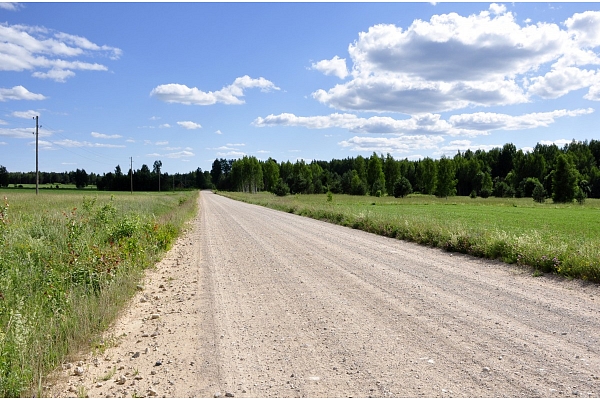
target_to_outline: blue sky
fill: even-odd
[[[600,88],[600,3],[97,3],[0,3],[0,163],[10,171],[35,171],[34,115],[40,116],[40,170],[61,172],[79,169],[97,173],[112,172],[117,164],[127,171],[132,156],[134,169],[161,159],[164,173],[188,172],[199,167],[209,171],[214,158],[237,158],[248,155],[279,160],[327,160],[389,152],[395,159],[452,156],[459,150],[491,149],[510,142],[527,151],[539,142],[563,144],[575,140],[598,139]]]

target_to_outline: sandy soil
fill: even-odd
[[[517,267],[444,252],[235,201],[204,191],[200,198],[200,212],[191,229],[146,278],[143,287],[106,337],[118,338],[118,344],[97,355],[83,355],[58,373],[58,382],[49,388],[48,397],[73,397],[84,394],[93,397],[151,396],[164,397],[600,397],[600,287],[550,276],[532,277],[531,272]]]

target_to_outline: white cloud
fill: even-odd
[[[0,2],[0,9],[3,9],[11,11],[17,11],[23,7],[24,6],[20,3],[14,2]]]
[[[554,144],[560,148],[564,147],[567,144],[569,144],[573,141],[571,140],[563,139],[559,139],[557,140],[552,141],[544,140],[540,141],[539,143],[543,145],[550,145]]]
[[[12,25],[0,23],[0,60],[0,70],[7,71],[22,71],[26,70],[33,71],[32,76],[44,79],[52,79],[58,82],[62,82],[75,75],[74,70],[86,70],[105,71],[109,69],[100,63],[81,61],[86,57],[106,56],[112,59],[118,59],[122,52],[119,48],[107,46],[99,46],[82,37],[55,31],[42,27],[36,27],[24,25]],[[66,60],[66,58],[78,58],[74,60]]]
[[[170,124],[167,123],[159,125],[159,128],[169,128],[171,127]]]
[[[169,142],[167,141],[158,141],[154,144],[157,146],[165,146],[169,144]]]
[[[574,36],[575,41],[581,46],[590,47],[595,47],[600,45],[600,32],[598,28],[600,25],[600,13],[593,11],[586,11],[582,13],[576,13],[565,21],[564,24],[567,28],[569,33]]]
[[[108,135],[96,132],[91,132],[91,136],[95,138],[108,139],[117,139],[123,137],[120,135],[116,134],[112,135]]]
[[[153,116],[148,119],[150,120],[157,120],[161,119],[161,117]]]
[[[196,129],[200,129],[201,127],[201,125],[197,123],[190,121],[180,121],[176,123],[186,129],[191,130]]]
[[[14,87],[10,89],[4,88],[0,88],[0,101],[4,102],[8,100],[43,100],[47,98],[41,94],[36,94],[29,91],[24,87],[19,85]],[[1,58],[1,52],[0,54],[0,60]]]
[[[217,152],[216,155],[218,157],[235,157],[239,158],[244,156],[247,155],[246,153],[234,150],[226,152]]]
[[[0,128],[0,137],[6,137],[20,139],[30,139],[35,136],[33,134],[35,131],[35,127],[30,128]],[[39,129],[39,137],[49,136],[52,134],[45,130]]]
[[[81,147],[100,148],[125,148],[125,145],[118,145],[98,143],[92,143],[85,141],[77,141],[69,139],[63,139],[65,140],[55,141],[52,143],[62,147],[77,148]]]
[[[38,146],[40,150],[58,150],[58,148],[54,146],[52,142],[41,140],[38,141]],[[34,141],[30,142],[29,141],[28,145],[33,146],[35,146],[36,142]]]
[[[163,154],[155,153],[148,154],[145,156],[150,157],[164,157],[172,159],[181,159],[187,157],[192,157],[196,155],[190,151],[186,150],[181,151]]]
[[[478,113],[454,115],[449,118],[449,123],[454,127],[469,130],[515,130],[532,129],[540,127],[547,127],[555,122],[556,118],[569,117],[574,117],[582,115],[586,115],[595,112],[591,107],[586,109],[566,110],[556,110],[549,112],[533,113],[517,116],[513,116],[505,114],[490,113],[478,112]]]
[[[414,136],[386,137],[360,137],[356,136],[344,141],[337,143],[343,147],[350,148],[350,150],[360,152],[369,152],[397,154],[404,154],[419,149],[436,149],[438,145],[444,141],[443,137],[437,136],[416,135]]]
[[[201,105],[210,105],[218,103],[229,104],[244,104],[243,98],[245,89],[255,88],[259,88],[264,92],[280,89],[271,82],[261,77],[257,79],[251,78],[247,75],[235,79],[234,83],[219,90],[214,92],[204,92],[195,87],[190,89],[187,85],[177,84],[169,84],[159,85],[151,91],[150,95],[169,103],[175,103]]]
[[[242,147],[246,145],[247,144],[241,143],[227,143],[226,146],[237,147]]]
[[[32,74],[32,76],[37,78],[44,79],[51,79],[57,82],[61,82],[62,83],[66,82],[66,79],[75,76],[74,72],[70,70],[57,69],[53,68],[47,72],[41,72],[37,71]]]
[[[506,13],[507,10],[505,5],[499,5],[495,3],[492,3],[489,8],[490,12],[495,15],[498,15]]]
[[[173,153],[169,153],[165,155],[167,156],[165,157],[173,159],[178,159],[186,157],[191,157],[195,156],[195,154],[189,151],[183,150],[183,151]]]
[[[453,127],[449,122],[441,119],[439,114],[426,114],[414,115],[407,119],[400,120],[389,117],[380,117],[360,118],[352,114],[333,114],[325,116],[300,117],[288,113],[277,115],[270,115],[265,118],[258,118],[252,123],[256,126],[301,126],[311,129],[343,128],[356,133],[379,133],[402,134],[432,134],[473,135],[482,134],[482,132]]]
[[[468,140],[457,140],[449,142],[449,144],[438,148],[437,150],[433,152],[434,155],[439,156],[444,155],[451,156],[455,155],[458,151],[462,151],[471,150],[471,151],[482,150],[489,151],[494,148],[502,148],[502,145],[481,145],[475,144]]]
[[[360,118],[352,114],[333,114],[325,116],[300,117],[290,113],[285,113],[277,115],[270,115],[264,118],[259,117],[253,122],[253,126],[262,127],[285,126],[299,126],[311,129],[321,129],[342,128],[354,133],[377,133],[402,135],[411,134],[433,134],[457,136],[470,136],[487,135],[492,130],[513,130],[530,129],[550,126],[558,118],[586,115],[594,112],[593,108],[569,110],[556,110],[548,112],[535,113],[513,116],[505,114],[478,112],[479,113],[453,115],[447,120],[441,119],[440,114],[424,114],[414,115],[407,119],[400,120],[389,117],[380,117]]]
[[[595,71],[584,70],[574,67],[566,67],[559,69],[555,69],[547,73],[543,76],[536,77],[532,79],[532,84],[528,87],[528,92],[546,99],[554,99],[562,96],[572,91],[591,86],[599,81]]]
[[[40,112],[32,110],[27,110],[29,111],[15,111],[11,113],[11,115],[18,118],[29,119],[35,118],[35,116],[40,116]]]
[[[528,103],[532,95],[555,99],[577,89],[591,87],[585,98],[596,100],[600,97],[600,80],[592,66],[600,66],[600,58],[593,49],[600,46],[600,12],[592,11],[574,15],[562,24],[544,23],[522,26],[517,23],[514,16],[504,5],[492,4],[488,10],[464,17],[455,13],[432,16],[429,21],[415,20],[406,28],[388,24],[375,25],[358,35],[358,40],[348,46],[352,65],[352,80],[328,89],[319,89],[312,94],[317,101],[337,109],[375,112],[428,113],[454,110],[474,106],[492,106]],[[323,64],[323,69],[336,58]]]
[[[219,130],[215,131],[216,134],[220,135],[223,133]]]
[[[342,79],[346,78],[349,74],[346,66],[346,60],[340,58],[336,55],[333,59],[329,60],[322,60],[316,63],[312,63],[311,69],[317,70],[327,75],[333,75],[338,77]]]
[[[0,125],[6,125],[9,124],[5,121],[0,119]]]

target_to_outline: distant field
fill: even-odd
[[[2,189],[0,193],[0,396],[5,397],[39,394],[45,375],[65,359],[66,355],[89,345],[96,334],[106,328],[133,293],[143,269],[154,264],[170,246],[186,222],[195,214],[198,191],[171,193],[112,193],[82,190],[41,190],[39,196],[32,190]]]
[[[531,266],[536,269],[536,273],[553,272],[569,277],[600,282],[600,199],[587,199],[584,205],[570,204],[536,203],[530,198],[521,199],[452,197],[439,199],[433,196],[413,195],[405,198],[334,195],[332,201],[327,201],[327,195],[297,195],[277,197],[269,193],[245,194],[237,193],[219,193],[228,197],[380,234],[442,248],[446,250]]]

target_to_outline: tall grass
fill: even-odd
[[[378,234],[484,258],[499,259],[505,262],[531,266],[538,271],[556,273],[561,275],[600,283],[600,200],[588,199],[585,205],[538,204],[529,199],[510,199],[455,197],[445,200],[431,196],[413,195],[403,199],[388,197],[379,198],[364,196],[334,195],[331,201],[324,195],[300,195],[277,197],[268,193],[255,194],[231,193],[220,193],[228,197],[326,221]]]
[[[195,213],[197,192],[156,194],[110,194],[49,192],[37,196],[33,193],[10,191],[1,191],[0,196],[6,196],[0,206],[0,395],[4,397],[17,397],[23,395],[40,395],[44,377],[68,355],[88,346],[93,337],[107,327],[133,293],[144,269],[154,264],[170,246],[185,224]]]

